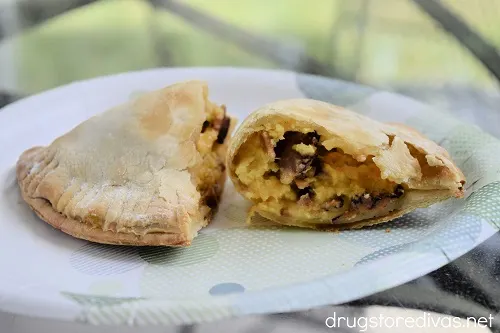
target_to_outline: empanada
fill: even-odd
[[[58,229],[75,237],[106,244],[185,246],[190,244],[200,228],[206,226],[217,207],[226,177],[224,165],[229,137],[235,121],[226,114],[225,106],[219,106],[208,101],[208,89],[206,83],[201,81],[188,81],[166,87],[160,90],[146,93],[133,100],[90,118],[54,141],[48,147],[34,147],[24,152],[17,162],[17,176],[22,196],[39,217]]]
[[[419,207],[424,207],[451,197],[463,197],[465,178],[461,171],[455,166],[446,150],[412,129],[401,125],[381,123],[351,111],[319,101],[306,99],[294,99],[275,102],[258,109],[247,118],[236,132],[229,147],[227,163],[230,176],[237,190],[253,203],[249,217],[256,213],[277,223],[286,225],[322,229],[358,228],[391,220]]]

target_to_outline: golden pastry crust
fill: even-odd
[[[142,95],[134,100],[106,111],[89,119],[55,140],[48,147],[34,147],[24,152],[17,162],[17,177],[23,198],[42,219],[57,228],[75,237],[108,244],[187,246],[196,235],[198,230],[209,222],[224,186],[225,174],[224,160],[230,133],[235,121],[228,120],[229,127],[224,137],[212,139],[201,134],[204,124],[208,118],[221,116],[226,119],[225,109],[211,103],[208,99],[208,89],[206,83],[199,81],[188,81]],[[213,162],[208,166],[202,165],[208,160]]]
[[[230,177],[238,191],[254,203],[250,216],[256,213],[281,224],[323,229],[356,228],[391,220],[419,207],[425,207],[450,197],[463,197],[465,177],[451,159],[447,151],[412,128],[399,124],[382,123],[334,105],[310,99],[296,99],[275,102],[264,106],[251,114],[242,124],[235,134],[228,151],[227,162]],[[323,158],[323,173],[340,173],[355,169],[357,173],[365,172],[365,179],[370,171],[380,188],[393,186],[397,191],[404,191],[405,195],[383,195],[376,198],[377,205],[369,204],[370,209],[363,209],[363,197],[356,204],[362,208],[355,211],[339,211],[339,215],[332,219],[330,213],[305,213],[311,204],[309,196],[302,190],[312,180],[312,176],[295,179],[295,186],[301,191],[295,196],[284,184],[289,184],[296,174],[283,178],[283,169],[279,170],[281,181],[267,175],[278,172],[277,163],[282,163],[274,156],[273,145],[288,140],[290,132],[317,135],[310,146],[299,144],[293,146],[305,161],[307,168],[311,165],[309,156],[320,146],[331,155],[338,155],[328,164],[328,156]],[[255,135],[269,137],[259,150],[252,151],[251,156],[268,155],[266,163],[257,163],[256,159],[249,161],[242,157],[246,151],[259,145]],[[266,186],[261,188],[264,193],[256,186],[257,178],[248,177],[248,170],[270,168],[264,175]],[[284,210],[279,203],[300,196],[299,205]],[[366,184],[351,182],[352,187],[343,189],[354,195],[358,188],[367,190]],[[278,198],[274,198],[266,192],[266,188],[280,188]],[[342,169],[336,163],[340,155],[348,166]]]

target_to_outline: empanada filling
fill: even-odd
[[[380,171],[369,155],[362,163],[338,148],[327,150],[321,143],[321,138],[315,130],[304,133],[297,131],[286,131],[278,134],[264,130],[252,135],[240,148],[235,161],[235,174],[243,185],[248,198],[254,201],[259,210],[278,216],[291,216],[306,223],[317,223],[322,224],[329,220],[334,223],[341,217],[348,222],[359,217],[369,218],[379,214],[383,211],[390,211],[398,208],[405,193],[405,186],[382,178]]]
[[[197,142],[197,148],[201,158],[195,167],[191,169],[192,178],[197,187],[197,189],[201,195],[202,204],[206,207],[206,215],[212,214],[214,209],[218,206],[219,199],[221,195],[225,169],[224,158],[225,160],[225,143],[231,123],[231,119],[226,115],[226,109],[224,105],[220,106],[208,102],[206,111],[207,117],[201,128],[201,133]]]

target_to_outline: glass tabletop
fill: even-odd
[[[443,109],[461,119],[475,124],[500,139],[500,58],[498,50],[500,43],[500,2],[494,0],[472,1],[372,0],[338,1],[308,0],[245,1],[217,0],[206,1],[200,0],[179,1],[167,0],[13,0],[0,3],[0,107],[23,97],[74,81],[109,74],[156,67],[233,66],[288,69],[299,72],[321,75],[401,93]],[[332,311],[353,316],[369,313],[374,305],[417,309],[466,318],[496,316],[491,331],[500,330],[500,234],[497,233],[473,250],[440,269],[401,286],[338,307],[283,315],[270,315],[265,319],[278,325],[281,321],[300,321],[305,330],[324,328],[324,321]],[[266,331],[268,326],[257,324],[246,327],[246,331]],[[184,332],[211,329],[203,326],[178,328]],[[343,331],[355,331],[344,326]]]

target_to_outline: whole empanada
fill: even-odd
[[[17,177],[23,198],[39,217],[58,229],[75,237],[101,243],[113,244],[185,246],[190,244],[200,228],[206,226],[217,207],[226,176],[224,163],[230,134],[235,121],[226,115],[225,107],[213,104],[208,99],[208,89],[206,83],[199,81],[188,81],[144,94],[133,100],[90,118],[54,141],[48,147],[35,147],[23,152],[17,164]]]
[[[412,129],[401,125],[381,123],[351,111],[319,101],[306,99],[296,99],[275,102],[256,110],[242,124],[235,134],[229,149],[227,162],[230,176],[237,190],[253,203],[249,218],[255,213],[280,224],[322,229],[356,228],[388,221],[420,207],[425,207],[450,197],[463,197],[465,178],[461,171],[455,166],[446,150]]]

